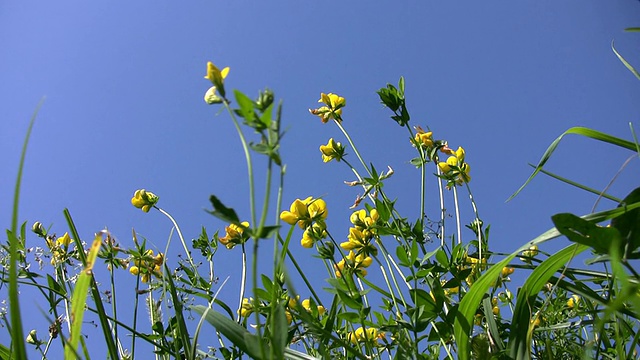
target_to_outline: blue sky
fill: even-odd
[[[639,24],[640,2],[628,1],[498,2],[489,5],[472,2],[340,3],[195,1],[186,3],[154,3],[68,2],[64,4],[0,2],[0,165],[4,170],[0,180],[0,217],[9,228],[12,195],[19,152],[31,113],[42,96],[47,96],[34,130],[27,157],[19,221],[41,221],[59,235],[67,230],[61,209],[69,208],[84,238],[106,227],[126,246],[131,246],[131,228],[162,248],[172,227],[159,213],[144,214],[129,204],[134,190],[144,187],[161,196],[159,205],[175,216],[188,240],[197,236],[202,225],[212,233],[225,225],[204,212],[212,193],[248,217],[246,170],[240,145],[229,117],[201,100],[209,85],[203,77],[207,60],[232,68],[226,86],[253,95],[268,86],[284,101],[284,125],[288,130],[281,148],[289,171],[283,203],[308,196],[324,196],[330,210],[329,225],[346,234],[349,208],[356,192],[340,184],[351,179],[349,169],[337,163],[323,164],[318,149],[330,136],[345,143],[335,126],[323,125],[307,112],[323,92],[336,92],[347,99],[343,122],[366,159],[381,169],[389,165],[397,172],[384,188],[408,211],[416,206],[418,173],[407,161],[414,156],[405,131],[390,120],[374,91],[404,75],[407,85],[407,102],[414,125],[429,126],[437,138],[446,138],[453,147],[464,146],[472,169],[472,189],[484,221],[491,225],[491,249],[507,253],[551,227],[550,215],[560,212],[588,213],[596,197],[541,176],[513,201],[504,202],[524,181],[532,170],[526,163],[535,163],[553,139],[572,126],[585,126],[630,139],[629,121],[638,128],[640,84],[611,52],[611,40],[629,61],[639,65],[640,36],[622,30]],[[631,153],[573,136],[562,144],[547,168],[597,189],[604,188]],[[634,160],[613,185],[611,194],[622,197],[637,186],[638,163]],[[237,252],[216,258],[216,268],[220,277],[238,276]]]

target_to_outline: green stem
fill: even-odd
[[[244,152],[247,165],[249,185],[249,197],[250,203],[251,223],[254,224],[256,223],[255,203],[255,191],[253,170],[252,161],[251,155],[249,149],[248,144],[233,110],[230,108],[228,100],[225,99],[223,102],[227,110],[231,117],[240,139]]]
[[[174,218],[167,212],[161,208],[154,206],[155,208],[168,218],[172,223],[177,232],[182,245],[190,265],[193,269],[195,274],[197,274],[197,268],[193,260],[189,250],[187,246],[181,231],[180,228]],[[167,243],[165,251],[165,257],[168,250],[170,239]]]
[[[334,120],[334,121],[339,128],[343,133],[350,145],[354,151],[354,152],[369,175],[371,177],[372,175],[370,170],[364,161],[351,138],[340,122],[336,120]]]

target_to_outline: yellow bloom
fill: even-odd
[[[579,295],[574,294],[573,296],[568,299],[567,303],[567,307],[570,309],[572,309],[578,305],[581,299]]]
[[[242,227],[235,224],[231,224],[225,228],[225,232],[226,232],[225,236],[218,239],[221,244],[225,245],[228,249],[232,249],[236,245],[244,243],[248,239],[244,234],[244,229],[249,227],[249,223],[245,221],[241,223]]]
[[[285,314],[287,322],[290,325],[292,322],[293,318],[291,314],[288,310],[285,310]]]
[[[363,253],[357,255],[352,249],[347,256],[334,266],[335,270],[336,277],[341,277],[347,271],[345,268],[349,269],[349,270],[359,274],[362,276],[366,276],[367,272],[365,268],[369,267],[372,263],[373,259],[369,256],[367,256]]]
[[[351,332],[347,334],[347,340],[355,345],[359,342],[372,342],[378,338],[378,334],[377,329],[371,327],[364,329],[363,327],[359,327],[355,332]]]
[[[65,233],[62,237],[58,237],[56,241],[57,245],[60,247],[65,247],[65,248],[69,246],[73,240],[70,237],[67,231]]]
[[[416,143],[420,145],[425,148],[429,148],[433,147],[434,143],[432,135],[434,134],[431,132],[423,132],[419,131],[416,134],[414,139]]]
[[[207,73],[204,78],[210,80],[220,93],[223,98],[225,97],[224,80],[227,76],[229,72],[230,68],[226,67],[221,70],[217,67],[211,62],[207,62]]]
[[[211,86],[207,91],[204,96],[204,99],[206,103],[210,105],[214,104],[218,104],[223,102],[223,98],[218,95],[216,86]]]
[[[240,312],[240,316],[242,317],[246,317],[252,313],[253,311],[253,306],[252,304],[253,300],[252,298],[248,299],[247,298],[243,298],[241,307]]]
[[[439,161],[438,166],[443,174],[446,174],[450,172],[451,170],[451,169],[448,163],[444,162],[440,162]]]
[[[289,211],[283,211],[280,216],[280,219],[289,224],[292,225],[297,222],[299,227],[302,229],[306,229],[307,227],[311,226],[314,221],[321,222],[326,218],[328,214],[325,201],[321,199],[313,199],[311,196],[303,200],[297,199],[291,204]]]
[[[304,231],[303,236],[301,240],[301,246],[305,248],[312,248],[315,242],[311,235],[311,226]]]
[[[301,304],[304,309],[309,312],[311,311],[311,303],[310,299],[304,299]]]
[[[503,278],[508,276],[514,273],[515,269],[511,267],[503,267],[503,269],[501,271],[501,275]]]
[[[132,205],[140,209],[144,212],[148,212],[158,201],[159,197],[152,193],[147,191],[143,189],[135,191],[134,196],[131,200]]]
[[[297,294],[295,298],[291,297],[289,297],[288,303],[288,307],[294,309],[296,308],[299,301],[300,296],[298,295]]]
[[[332,119],[341,122],[342,120],[341,115],[342,111],[342,107],[346,106],[346,102],[345,98],[344,98],[332,93],[326,94],[321,92],[321,99],[317,102],[323,103],[326,105],[316,109],[309,109],[310,113],[311,113],[320,117],[322,122],[325,123]]]
[[[138,266],[131,266],[129,270],[129,271],[132,275],[137,276],[139,274],[140,270]]]
[[[330,138],[327,145],[321,145],[320,148],[322,155],[323,162],[329,162],[334,159],[339,162],[344,155],[344,147],[339,142],[335,142],[333,138]]]

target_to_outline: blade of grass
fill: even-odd
[[[72,299],[71,308],[72,308],[71,317],[71,330],[69,338],[65,346],[65,358],[71,359],[78,353],[77,348],[81,335],[86,302],[91,281],[93,277],[93,267],[102,243],[102,234],[97,234],[91,246],[87,260],[87,264],[82,271],[77,280]]]
[[[636,78],[640,79],[640,73],[629,63],[623,58],[615,48],[614,43],[612,40],[611,47],[614,53],[618,58],[625,66],[628,70],[632,72],[636,77]]]
[[[26,353],[20,308],[18,296],[17,271],[18,259],[18,246],[19,240],[16,236],[18,229],[18,212],[21,183],[27,149],[32,130],[38,113],[44,102],[44,96],[39,102],[31,117],[23,145],[20,158],[17,177],[15,186],[12,213],[11,230],[6,232],[9,234],[10,247],[9,254],[10,259],[9,266],[9,296],[11,323],[11,328],[12,348],[13,358],[20,359],[26,359]]]
[[[540,168],[540,172],[551,177],[560,181],[576,187],[586,191],[608,199],[613,201],[617,203],[621,203],[621,199],[615,197],[608,194],[602,192],[596,189],[591,188],[558,175],[550,172]],[[529,163],[528,165],[534,168],[537,166]]]
[[[92,276],[91,281],[91,285],[92,297],[94,301],[107,348],[109,358],[114,359],[118,359],[119,357],[118,351],[111,330],[108,317],[102,301],[102,298],[95,279]],[[76,227],[70,214],[69,210],[65,208],[63,212],[73,238],[78,249],[82,249],[82,243]],[[78,251],[79,256],[84,266],[87,267],[87,258],[83,251]]]
[[[536,166],[534,171],[520,188],[506,200],[509,201],[519,194],[528,184],[541,170],[555,150],[564,136],[571,134],[579,135],[608,143],[634,151],[636,151],[636,145],[632,142],[609,135],[593,129],[582,127],[574,127],[569,129],[556,138],[547,149]]]
[[[178,293],[172,278],[170,269],[168,267],[165,262],[164,281],[165,279],[167,283],[169,292],[171,295],[175,311],[175,317],[177,322],[179,334],[183,346],[185,359],[192,359],[192,356],[190,355],[191,349],[189,345],[190,343],[190,339],[186,324],[183,315],[184,310],[182,300],[179,298]]]
[[[576,244],[572,244],[559,251],[538,265],[525,282],[518,292],[517,301],[514,309],[511,326],[509,345],[510,357],[516,359],[526,359],[530,358],[530,332],[532,329],[530,324],[531,316],[531,304],[534,304],[539,293],[552,276],[569,261],[578,254],[589,248],[587,245]]]

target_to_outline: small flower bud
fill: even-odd
[[[40,222],[38,221],[34,223],[32,227],[32,231],[36,234],[41,237],[45,237],[46,235],[46,229],[45,231],[43,224]]]

